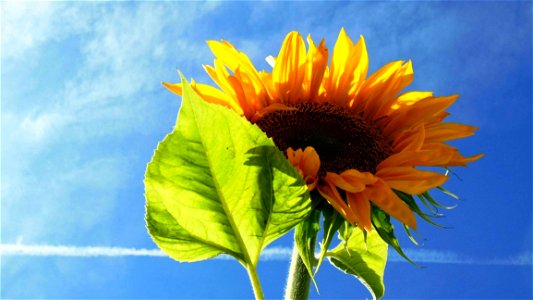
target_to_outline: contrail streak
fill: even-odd
[[[105,247],[89,246],[85,247],[69,246],[62,245],[58,246],[46,245],[25,245],[19,243],[15,244],[0,244],[0,254],[3,256],[48,256],[71,257],[114,257],[129,256],[152,257],[168,257],[165,253],[157,249],[147,249],[116,247]],[[261,257],[262,260],[289,260],[292,249],[283,247],[274,247],[263,250]],[[220,255],[215,259],[231,259],[231,257],[224,255]]]
[[[150,257],[167,257],[167,255],[158,249],[127,248],[121,247],[100,247],[90,246],[86,247],[68,246],[62,245],[58,246],[46,245],[24,245],[20,243],[14,244],[0,244],[0,254],[3,256],[46,256],[69,257],[120,257],[127,256]],[[428,249],[405,249],[405,251],[412,260],[418,263],[485,265],[520,266],[532,266],[532,253],[527,253],[503,259],[485,260],[479,260],[464,258],[457,254],[452,252],[440,251]],[[287,247],[272,247],[264,250],[261,255],[261,261],[287,261],[291,258],[292,249]],[[391,250],[388,260],[391,262],[405,262],[407,261]],[[233,259],[226,255],[220,255],[214,259],[224,260]]]

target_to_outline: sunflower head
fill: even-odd
[[[364,230],[372,230],[373,211],[384,212],[411,228],[417,227],[414,213],[420,213],[412,196],[429,197],[428,191],[441,186],[449,178],[444,174],[434,171],[421,170],[417,167],[441,167],[444,171],[453,166],[463,166],[472,161],[479,159],[482,155],[466,157],[445,142],[472,135],[477,127],[443,121],[449,114],[445,111],[459,96],[434,96],[431,92],[421,91],[402,92],[413,80],[412,61],[393,61],[368,76],[368,55],[363,36],[355,44],[342,28],[328,64],[328,50],[323,39],[318,45],[308,35],[306,48],[304,40],[298,32],[291,32],[286,36],[278,56],[267,59],[274,66],[271,72],[257,70],[248,57],[226,41],[209,41],[208,44],[215,56],[213,65],[203,67],[219,88],[193,82],[192,87],[205,101],[226,106],[262,129],[300,172],[310,190],[315,190],[350,223]],[[182,84],[163,84],[179,96],[182,92]]]

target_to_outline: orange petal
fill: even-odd
[[[365,191],[370,201],[377,205],[380,208],[391,216],[395,218],[412,228],[416,229],[416,219],[413,213],[410,209],[409,206],[398,197],[383,180],[380,179],[373,185],[366,190]]]
[[[447,176],[433,172],[419,170],[409,167],[394,167],[392,168],[379,169],[376,175],[377,176],[382,179],[392,188],[413,195],[421,194],[435,187],[440,186],[449,178]]]
[[[375,183],[377,180],[372,173],[368,172],[361,172],[355,169],[350,169],[345,171],[340,174],[345,181],[350,182],[361,182],[366,185]]]
[[[390,116],[391,120],[386,126],[383,131],[384,136],[394,136],[420,122],[431,120],[436,115],[442,112],[457,100],[458,94],[446,97],[434,97],[423,99],[410,106],[404,107],[404,109],[398,109]]]
[[[317,153],[313,147],[307,146],[303,152],[303,156],[301,160],[302,170],[305,177],[306,177],[317,178],[320,167],[320,159]]]
[[[327,172],[327,176],[326,174],[325,180],[338,187],[348,192],[355,193],[362,192],[365,188],[365,184],[362,182],[357,180],[353,180],[350,182],[346,181],[343,177],[335,173],[329,172]]]
[[[310,191],[315,188],[318,180],[318,172],[320,168],[320,160],[318,155],[312,147],[307,147],[303,152],[301,149],[297,149],[296,151],[289,147],[287,150],[287,156],[289,161],[293,166],[297,168],[300,174],[304,179]]]
[[[255,123],[265,115],[272,112],[278,111],[282,111],[297,110],[297,108],[291,107],[288,106],[282,103],[273,103],[257,111],[250,121],[253,123]]]
[[[454,123],[437,123],[430,125],[426,126],[426,141],[431,142],[438,143],[456,139],[464,138],[473,135],[474,131],[478,129],[477,127],[462,124]]]
[[[347,193],[348,206],[357,216],[360,222],[358,226],[365,230],[370,231],[372,230],[371,219],[371,206],[369,200],[365,197],[364,193]]]
[[[411,167],[416,166],[446,166],[455,154],[456,150],[450,146],[442,144],[425,144],[421,150],[407,150],[394,154],[390,156],[380,163],[377,167],[378,170],[386,168],[402,166],[407,166]]]
[[[227,79],[233,90],[236,98],[242,110],[244,115],[247,119],[251,119],[255,113],[255,110],[251,107],[251,103],[249,103],[240,80],[234,76],[229,76]]]
[[[353,212],[348,206],[342,198],[336,188],[336,187],[330,184],[326,180],[323,184],[318,185],[318,191],[335,209],[337,211],[348,221],[353,225],[358,224],[359,221]]]
[[[469,163],[477,160],[484,156],[484,154],[478,154],[473,156],[467,157],[465,157],[462,155],[457,151],[449,162],[448,162],[447,166],[466,166],[468,162]]]
[[[373,74],[366,80],[357,96],[356,102],[361,103],[359,110],[364,110],[366,116],[372,119],[375,119],[379,117],[385,112],[390,110],[395,100],[395,96],[413,80],[413,73],[412,66],[410,61],[404,64],[404,61],[397,61],[389,63]]]
[[[162,82],[163,87],[164,86],[173,93],[180,96],[183,94],[183,87],[181,83],[171,84],[166,82]]]
[[[421,123],[416,126],[408,130],[403,131],[398,137],[394,139],[393,149],[397,152],[408,150],[413,150],[415,151],[420,149],[423,145],[425,141],[425,128],[423,123]]]

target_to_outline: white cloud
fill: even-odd
[[[38,49],[43,44],[51,40],[60,40],[70,35],[86,32],[89,28],[91,20],[90,15],[84,14],[82,10],[83,5],[70,5],[64,3],[19,1],[11,1],[7,2],[3,2],[1,7],[2,17],[2,46],[2,56],[5,58],[23,58],[29,51]]]
[[[11,65],[11,74],[2,74],[3,78],[21,76],[14,72],[18,66],[28,66],[43,81],[52,87],[53,95],[41,95],[38,88],[33,94],[23,93],[21,98],[2,98],[2,182],[3,238],[22,234],[32,241],[53,239],[58,241],[76,236],[78,231],[89,231],[110,220],[118,205],[118,193],[132,176],[134,170],[142,170],[149,157],[138,158],[134,150],[117,142],[135,135],[146,135],[159,126],[161,111],[170,106],[177,107],[176,102],[165,103],[168,99],[154,99],[154,91],[165,91],[160,82],[166,79],[163,74],[170,73],[175,76],[175,68],[182,60],[200,58],[196,46],[206,47],[203,42],[189,43],[180,38],[200,18],[218,5],[213,3],[58,3],[11,2],[2,4],[2,23],[7,25],[2,30],[2,59]],[[62,66],[72,75],[59,82],[45,80],[54,62],[39,60],[39,53],[57,51],[59,56],[74,56],[75,64]],[[34,81],[32,77],[16,80],[25,83]],[[3,95],[19,95],[4,89]],[[29,105],[26,98],[39,98]],[[100,236],[104,241],[109,238],[102,232]],[[181,57],[176,53],[188,53]],[[140,191],[137,199],[143,199]]]

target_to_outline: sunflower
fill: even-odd
[[[420,91],[400,92],[413,81],[412,61],[393,61],[367,77],[369,60],[363,36],[355,45],[345,31],[341,29],[328,66],[328,50],[323,39],[317,47],[309,35],[307,50],[301,34],[291,31],[286,37],[277,58],[267,57],[273,68],[272,72],[258,71],[247,56],[227,41],[207,41],[215,57],[213,66],[205,65],[205,70],[219,88],[194,82],[190,85],[205,101],[226,106],[256,125],[270,137],[303,177],[310,191],[315,189],[350,223],[364,230],[371,230],[371,209],[374,205],[411,228],[416,228],[416,218],[409,206],[398,196],[399,192],[417,196],[443,184],[449,177],[434,171],[417,169],[417,167],[439,167],[464,166],[483,155],[465,157],[455,148],[444,142],[472,135],[477,127],[442,121],[449,115],[445,110],[457,99],[457,95],[437,97],[430,92]],[[163,83],[167,88],[178,95],[182,95],[182,84]]]

